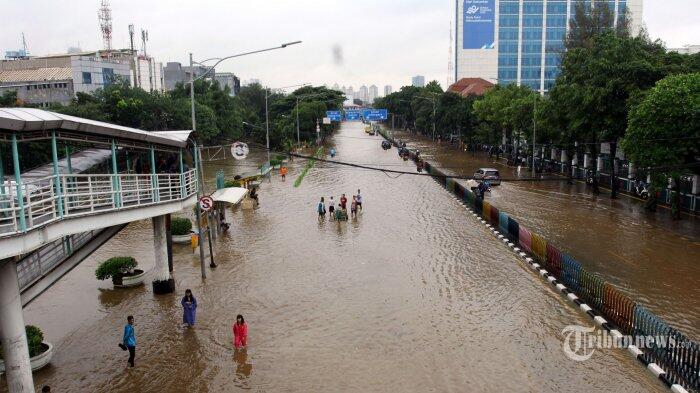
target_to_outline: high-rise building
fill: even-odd
[[[165,89],[168,90],[173,90],[177,83],[188,83],[190,79],[190,73],[193,68],[194,70],[194,78],[201,76],[206,74],[206,79],[215,79],[216,73],[211,67],[203,66],[197,66],[191,67],[187,66],[183,66],[178,62],[168,62],[163,69]]]
[[[693,54],[700,53],[700,45],[684,45],[683,47],[677,48],[668,48],[668,51],[673,51],[677,52],[681,54]]]
[[[417,75],[417,76],[412,77],[412,86],[417,87],[425,87],[425,77],[421,75]]]
[[[375,99],[379,97],[379,91],[377,86],[375,85],[371,85],[368,90],[368,101],[369,103],[373,103]]]
[[[362,85],[359,89],[358,93],[356,97],[366,103],[369,101],[369,94],[368,87],[364,85]]]
[[[493,82],[526,85],[542,92],[549,91],[559,72],[561,54],[564,48],[564,40],[570,27],[569,22],[574,14],[576,5],[580,0],[455,0],[456,33],[455,40],[455,81],[464,78],[482,78]],[[629,19],[631,33],[636,34],[640,30],[642,23],[642,0],[582,0],[586,8],[604,6],[609,7],[614,14],[615,24],[626,15]]]
[[[388,95],[392,94],[393,90],[391,85],[385,85],[384,88],[384,96],[388,96]]]
[[[239,94],[241,85],[240,80],[235,74],[228,72],[215,73],[215,80],[218,81],[221,88],[228,87],[230,90],[230,95],[235,96]]]

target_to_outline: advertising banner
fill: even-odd
[[[495,0],[463,0],[463,49],[493,49],[495,44],[494,35],[495,37]]]

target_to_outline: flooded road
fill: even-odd
[[[214,244],[219,268],[209,271],[207,280],[200,279],[198,256],[187,246],[174,246],[176,294],[154,297],[150,287],[114,291],[109,283],[96,282],[93,271],[99,261],[115,255],[133,255],[146,270],[153,266],[152,234],[149,221],[133,223],[25,309],[25,322],[40,326],[57,350],[51,366],[34,374],[37,387],[49,383],[56,392],[227,392],[239,390],[266,391],[470,391],[595,392],[612,391],[663,392],[668,390],[623,349],[599,349],[585,362],[571,361],[562,350],[562,329],[568,325],[591,326],[591,321],[545,283],[498,241],[441,187],[428,177],[390,175],[318,162],[298,188],[292,186],[304,162],[295,159],[285,182],[276,175],[261,185],[259,209],[230,214],[231,230]],[[360,124],[347,122],[331,142],[338,149],[338,160],[399,165],[410,171],[411,165],[397,160],[396,150],[382,151],[379,137],[366,136]],[[341,222],[318,221],[315,206],[321,196],[353,195],[360,188],[364,197],[364,209],[356,220]],[[136,368],[126,368],[126,355],[118,347],[126,315],[134,314],[137,340]],[[197,326],[192,329],[183,328],[180,300],[186,288],[191,288],[199,303]],[[240,312],[249,324],[249,349],[237,352],[232,349],[231,323]],[[230,161],[207,164],[209,179],[220,168],[231,174],[249,171]]]
[[[668,211],[662,208],[655,214],[644,211],[642,202],[623,195],[612,201],[606,191],[598,196],[591,194],[581,181],[569,186],[565,181],[531,181],[505,182],[500,186],[494,186],[487,200],[501,210],[506,212],[532,231],[537,232],[582,263],[585,268],[598,273],[625,293],[695,341],[700,341],[700,235],[700,222],[698,218],[686,215],[679,221],[672,220]],[[452,174],[470,176],[480,167],[496,167],[504,178],[530,177],[531,173],[525,168],[510,168],[482,153],[472,154],[458,151],[447,143],[436,144],[426,138],[405,132],[396,132],[396,136],[406,141],[409,147],[418,148],[426,160]]]

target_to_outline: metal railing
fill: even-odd
[[[197,182],[196,169],[184,173],[148,174],[61,174],[57,176],[50,176],[21,183],[20,188],[14,183],[4,183],[4,190],[0,194],[0,237],[19,234],[61,219],[107,212],[123,209],[185,199],[197,192]]]
[[[22,291],[38,280],[71,255],[75,251],[95,236],[100,231],[89,231],[68,236],[54,241],[44,246],[20,260],[17,264],[17,268],[20,291]]]

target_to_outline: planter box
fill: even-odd
[[[175,291],[175,282],[173,278],[169,278],[171,279],[161,281],[155,280],[152,282],[152,286],[154,294],[166,294],[171,293]]]
[[[134,275],[127,276],[123,276],[119,278],[113,278],[112,280],[115,287],[120,288],[132,287],[142,285],[144,281],[145,275],[145,271],[138,269],[134,269]]]
[[[49,364],[53,356],[53,348],[52,344],[44,342],[41,346],[44,348],[44,352],[34,357],[30,358],[30,364],[32,371],[36,371],[44,367]],[[0,374],[3,374],[5,371],[5,367],[4,362],[0,359]]]
[[[191,237],[194,232],[190,232],[190,233],[183,235],[172,235],[172,242],[178,244],[190,244],[191,242]]]

